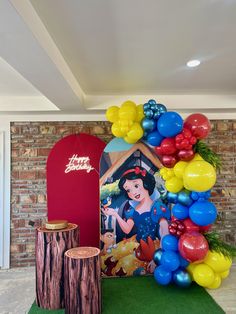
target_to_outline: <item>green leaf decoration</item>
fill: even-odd
[[[198,153],[202,158],[213,166],[218,170],[220,170],[222,165],[219,155],[218,155],[209,148],[207,144],[201,141],[199,141],[195,144],[194,149],[195,153]]]
[[[121,191],[120,190],[118,186],[119,180],[116,180],[115,182],[108,184],[102,186],[100,190],[100,199],[103,200],[107,198],[108,196],[112,197],[112,196],[120,194]]]
[[[214,232],[205,233],[204,235],[209,244],[209,248],[211,251],[215,251],[219,253],[221,253],[225,256],[231,259],[233,259],[236,255],[236,247],[235,247],[224,242],[220,239],[220,235],[217,232],[213,231]]]

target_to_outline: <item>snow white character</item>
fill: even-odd
[[[121,177],[119,183],[120,190],[124,192],[129,200],[129,208],[125,214],[125,219],[122,219],[114,209],[109,207],[103,210],[104,214],[114,216],[122,230],[125,234],[129,234],[133,227],[136,226],[137,234],[136,238],[139,243],[142,238],[145,242],[149,236],[153,241],[157,238],[161,239],[164,235],[168,234],[168,221],[170,218],[170,209],[158,200],[159,194],[156,190],[154,191],[156,182],[154,176],[141,167],[134,167],[136,168],[131,168],[125,171]]]

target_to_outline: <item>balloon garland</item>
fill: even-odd
[[[200,113],[191,114],[184,120],[177,112],[167,111],[165,106],[152,99],[143,105],[137,105],[130,101],[124,102],[121,107],[113,106],[106,111],[106,118],[113,123],[111,130],[114,136],[123,138],[128,143],[133,144],[141,139],[152,148],[161,161],[164,167],[160,169],[160,174],[165,182],[165,186],[167,190],[167,200],[172,208],[172,216],[169,226],[169,234],[162,238],[161,248],[155,251],[153,258],[156,265],[154,276],[157,283],[161,285],[167,285],[172,282],[181,287],[189,287],[194,280],[198,285],[211,289],[216,289],[221,285],[221,281],[228,276],[232,262],[232,258],[236,253],[236,249],[220,241],[216,233],[209,233],[211,226],[217,218],[217,210],[214,204],[209,201],[211,190],[216,181],[216,170],[220,167],[221,163],[218,156],[201,140],[207,137],[212,127],[207,117]]]

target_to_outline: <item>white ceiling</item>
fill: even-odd
[[[236,0],[200,0],[196,1],[182,0],[177,1],[161,0],[98,0],[68,0],[0,0],[0,111],[38,110],[42,112],[46,110],[64,113],[77,113],[98,112],[111,105],[120,105],[123,100],[132,99],[138,103],[154,98],[165,103],[168,108],[186,112],[196,111],[200,109],[214,115],[227,113],[231,118],[236,112],[236,43],[235,39],[236,19]],[[198,68],[190,69],[186,67],[186,62],[191,59],[199,59],[202,63]],[[25,106],[19,105],[20,98],[25,100]]]

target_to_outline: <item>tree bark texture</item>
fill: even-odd
[[[59,230],[49,230],[44,227],[40,227],[36,229],[36,302],[39,307],[47,309],[57,309],[64,308],[64,254],[68,249],[79,246],[79,229],[78,225],[69,223],[67,228]]]
[[[101,279],[100,250],[94,247],[78,247],[80,248],[69,249],[65,254],[65,283],[64,287],[65,291],[65,314],[101,314]]]

